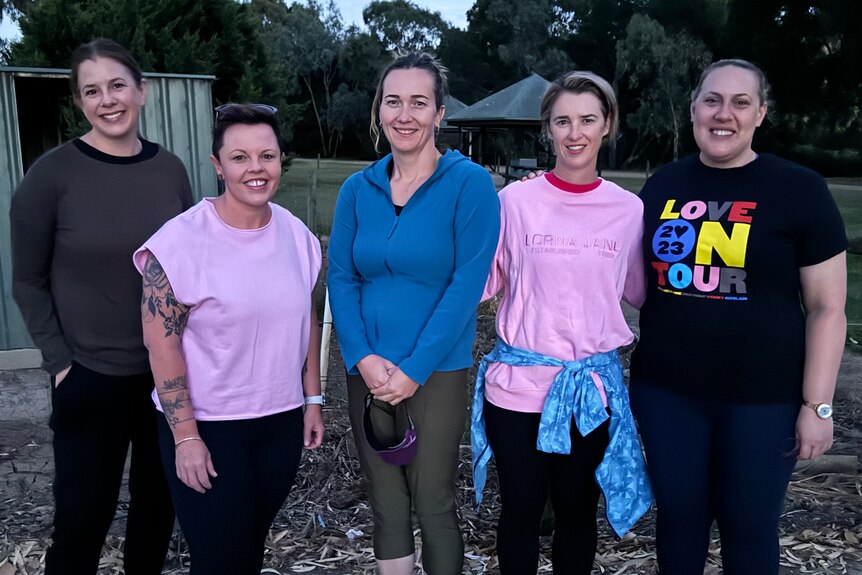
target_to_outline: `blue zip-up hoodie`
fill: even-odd
[[[376,354],[398,365],[405,374],[422,385],[434,371],[451,371],[471,366],[477,307],[499,239],[499,203],[491,178],[485,170],[456,151],[449,151],[439,159],[435,173],[420,186],[397,217],[391,197],[389,169],[392,159],[391,153],[345,180],[338,197],[329,247],[328,289],[339,344],[348,372],[357,374],[356,363],[369,354]]]

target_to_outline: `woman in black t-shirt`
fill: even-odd
[[[641,340],[632,360],[631,405],[640,424],[658,508],[657,549],[661,575],[702,575],[713,521],[718,522],[724,570],[735,575],[774,575],[778,573],[778,520],[795,459],[815,459],[832,446],[831,404],[845,338],[846,240],[840,215],[822,178],[810,170],[773,156],[752,151],[752,137],[767,114],[768,84],[760,68],[742,60],[721,60],[707,68],[692,95],[691,112],[694,134],[700,153],[665,167],[648,180],[641,194],[645,209],[644,252],[648,277],[647,298],[641,312]]]

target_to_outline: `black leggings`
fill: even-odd
[[[302,451],[303,416],[301,407],[290,411],[255,419],[222,421],[198,421],[198,431],[209,449],[217,477],[211,479],[213,487],[202,495],[182,483],[176,475],[175,450],[172,434],[163,416],[159,425],[159,438],[165,470],[179,521],[190,550],[192,575],[258,575],[261,569],[266,536],[273,520],[283,504],[294,482]]]
[[[723,569],[726,575],[777,575],[779,568],[778,521],[782,510],[787,486],[795,463],[795,422],[801,406],[794,404],[747,405],[687,397],[638,381],[632,381],[630,392],[632,410],[639,423],[657,506],[657,556],[661,575],[703,575],[712,524],[716,520],[720,532]]]
[[[66,378],[53,390],[50,426],[54,433],[55,479],[53,489],[56,504],[54,521],[53,542],[46,555],[46,575],[76,575],[96,573],[105,539],[115,513],[128,451],[131,444],[131,461],[129,475],[130,500],[125,534],[124,557],[125,573],[129,575],[156,575],[161,573],[173,528],[174,516],[159,453],[156,428],[157,418],[163,418],[155,409],[150,397],[153,387],[152,375],[148,373],[131,376],[112,376],[95,372],[75,362]]]
[[[555,517],[552,558],[554,573],[558,575],[590,575],[597,545],[596,513],[599,493],[594,474],[604,455],[609,439],[608,430],[609,422],[605,422],[586,437],[581,437],[573,420],[571,433],[572,449],[568,455],[542,453],[536,449],[540,414],[517,412],[495,406],[485,399],[484,414],[488,439],[493,452],[499,479],[502,504],[497,533],[497,549],[501,575],[524,575],[536,572],[538,567],[540,524],[549,490]]]

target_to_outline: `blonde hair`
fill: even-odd
[[[435,106],[438,111],[443,107],[448,88],[446,75],[448,71],[435,57],[427,53],[412,53],[396,57],[381,73],[372,103],[370,128],[369,129],[375,150],[379,152],[380,130],[379,110],[382,102],[384,80],[391,71],[403,69],[421,69],[427,71],[432,77],[434,81],[434,90]]]
[[[617,100],[613,88],[606,80],[594,73],[587,71],[575,71],[564,74],[551,83],[543,96],[540,106],[540,117],[542,128],[542,136],[548,138],[551,112],[556,99],[564,92],[576,94],[587,93],[595,95],[600,102],[604,117],[609,127],[607,138],[611,139],[615,138],[619,127],[619,110]]]
[[[691,101],[694,102],[701,93],[703,84],[708,76],[717,69],[732,66],[747,70],[754,74],[758,83],[758,97],[761,105],[768,105],[770,100],[771,91],[771,87],[764,72],[758,66],[751,62],[743,59],[722,59],[711,64],[703,71],[697,85],[691,94]]]

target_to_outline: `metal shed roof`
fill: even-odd
[[[72,74],[70,69],[52,68],[24,67],[12,67],[0,66],[0,71],[20,75],[31,75],[45,77],[68,77]],[[152,77],[182,79],[191,79],[216,80],[216,76],[210,75],[186,74],[160,73],[152,72],[143,72],[144,77]]]

